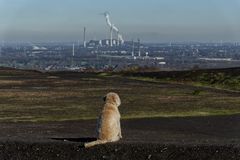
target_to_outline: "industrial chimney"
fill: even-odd
[[[140,39],[138,39],[138,56],[141,57],[141,47],[140,49],[141,45],[140,47],[141,43],[140,45]]]
[[[132,40],[132,57],[134,57],[134,48],[135,48],[134,44],[134,40]]]
[[[72,51],[72,55],[74,58],[75,54],[75,44],[73,42]]]
[[[86,27],[84,27],[84,31],[83,44],[84,48],[86,48]]]

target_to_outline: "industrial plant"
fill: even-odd
[[[93,40],[89,40],[87,43],[86,36],[87,32],[87,28],[85,27],[84,26],[83,33],[83,45],[82,45],[86,52],[85,53],[89,52],[93,54],[97,54],[99,58],[100,57],[122,59],[135,60],[133,61],[140,60],[157,60],[162,65],[167,63],[163,61],[164,59],[163,57],[159,58],[160,57],[151,57],[149,56],[148,47],[142,44],[141,45],[140,39],[128,41],[125,41],[118,27],[113,24],[110,18],[110,14],[109,12],[105,12],[101,14],[99,14],[104,16],[105,18],[106,24],[108,28],[108,32],[107,35],[109,35],[109,39]],[[149,64],[141,62],[141,64],[149,65]]]
[[[100,15],[103,15],[105,17],[107,26],[109,29],[109,39],[101,40],[90,40],[87,44],[86,39],[86,27],[84,27],[84,31],[83,46],[85,48],[102,47],[113,47],[120,46],[124,45],[124,40],[122,35],[117,27],[112,23],[110,19],[110,15],[109,12],[105,12]],[[114,35],[116,36],[114,39]]]
[[[8,43],[3,41],[0,46],[0,66],[27,69],[32,69],[46,71],[52,70],[55,71],[60,70],[89,71],[93,70],[102,71],[110,70],[115,71],[122,70],[128,68],[141,67],[139,68],[150,67],[162,70],[186,70],[200,68],[210,68],[237,67],[240,63],[240,46],[238,42],[233,43],[229,42],[203,43],[181,43],[177,42],[155,43],[145,43],[140,40],[140,38],[128,40],[124,39],[124,35],[117,26],[114,25],[109,12],[105,12],[100,15],[104,17],[103,22],[106,25],[108,38],[104,39],[94,40],[89,38],[87,34],[91,32],[87,27],[83,27],[79,32],[83,32],[83,36],[82,41],[73,42],[29,43]]]

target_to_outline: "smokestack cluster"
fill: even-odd
[[[109,26],[110,30],[110,46],[112,46],[113,37],[113,33],[114,31],[117,35],[117,44],[120,45],[118,44],[123,44],[124,42],[123,38],[119,31],[119,30],[115,25],[111,23],[110,18],[110,16],[108,12],[103,13],[104,17],[105,15],[107,25]]]

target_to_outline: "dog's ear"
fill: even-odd
[[[106,96],[104,96],[103,99],[104,103],[106,100]]]

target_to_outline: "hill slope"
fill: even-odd
[[[199,86],[194,86],[189,83],[184,83],[190,77],[192,81],[199,75],[204,74],[212,74],[212,71],[207,71],[208,73],[202,71],[190,72],[169,72],[147,73],[127,73],[122,76],[107,76],[103,74],[95,73],[62,72],[50,73],[43,73],[35,71],[26,71],[10,69],[2,69],[0,72],[0,121],[63,121],[68,120],[91,119],[96,118],[103,105],[102,97],[107,93],[111,91],[118,92],[122,100],[122,104],[120,110],[123,118],[163,117],[169,117],[222,115],[236,114],[240,112],[240,93],[218,89]],[[233,76],[238,75],[238,70],[233,72]],[[155,77],[146,80],[146,77]],[[161,78],[166,79],[161,82]],[[131,78],[128,74],[132,74]],[[174,83],[181,81],[182,83]]]
[[[234,90],[239,90],[240,92],[240,68],[229,68],[227,69],[216,69],[202,70],[182,71],[172,71],[152,72],[124,72],[120,75],[135,77],[136,77],[141,80],[150,80],[154,81],[158,80],[168,82],[177,82],[184,83],[207,86],[212,86],[216,87],[229,89]],[[151,79],[146,79],[146,78],[150,78]]]

